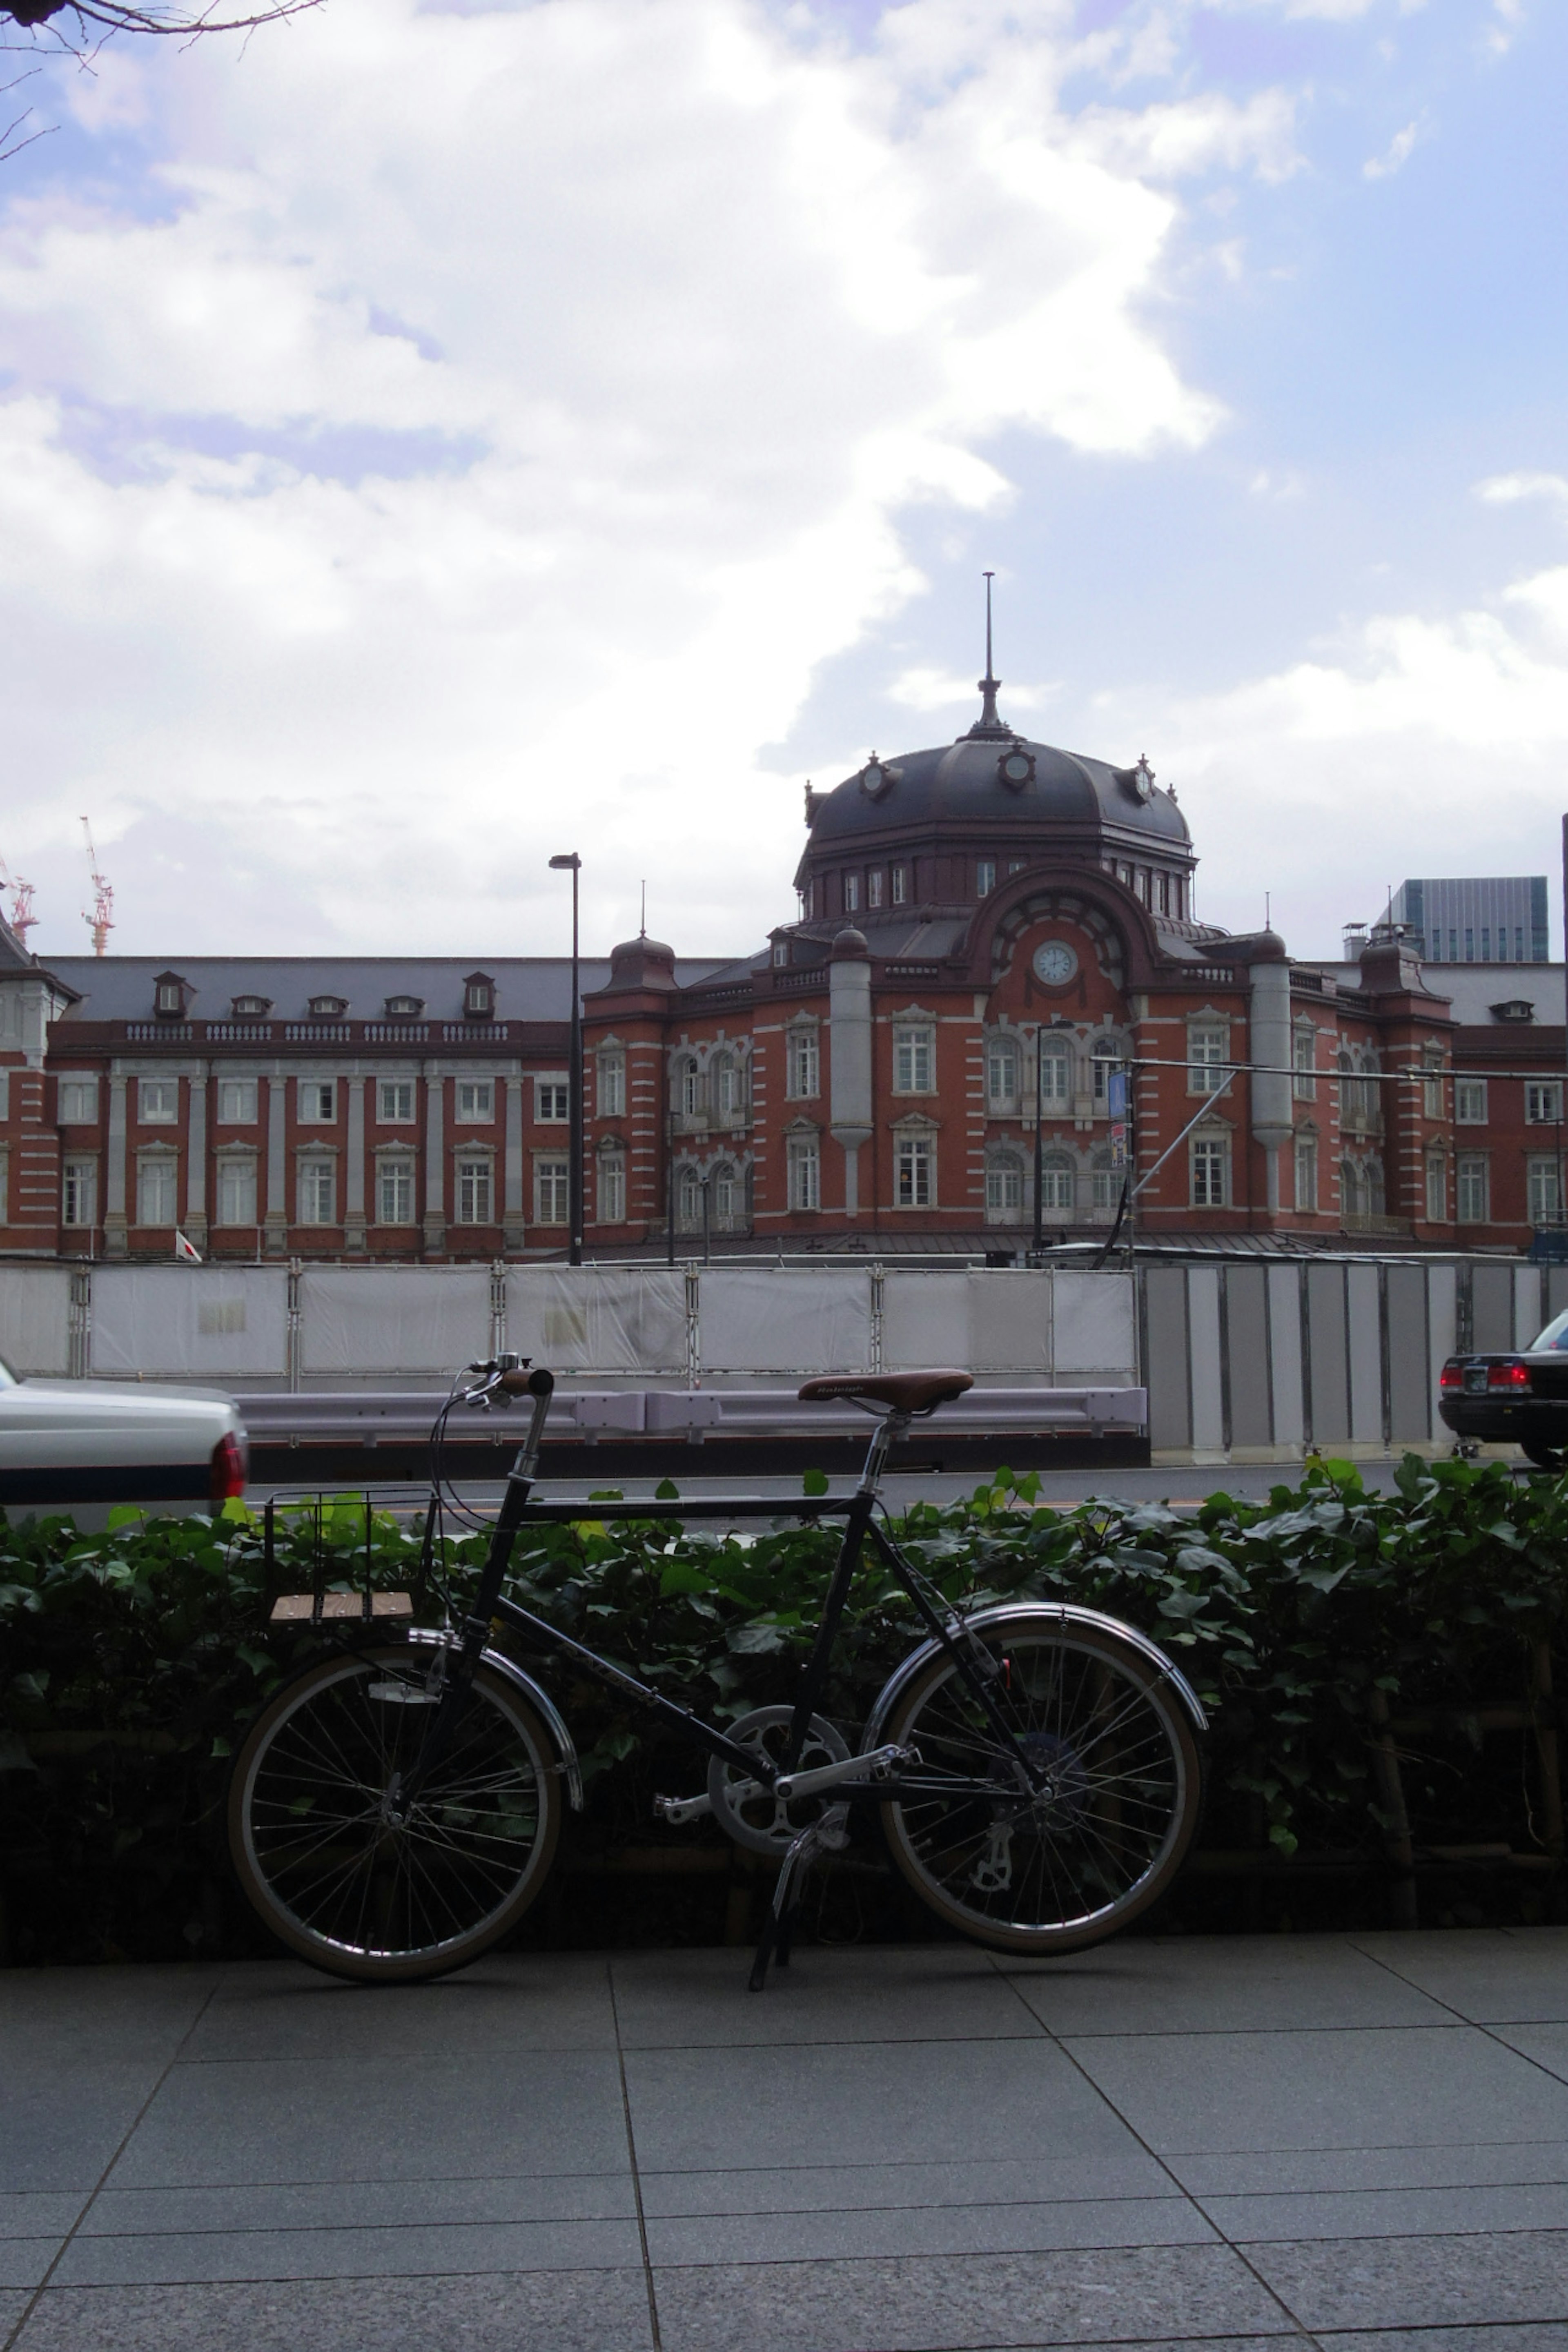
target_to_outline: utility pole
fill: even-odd
[[[569,1159],[568,1180],[569,1242],[568,1263],[579,1266],[583,1261],[584,1129],[582,1012],[580,979],[579,901],[580,855],[572,853],[552,856],[549,863],[552,870],[569,870],[572,877],[571,1024],[569,1089]]]

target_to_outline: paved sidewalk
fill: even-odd
[[[493,1960],[440,1986],[379,1992],[340,1987],[286,1963],[0,1975],[0,2342],[27,2352],[919,2352],[952,2347],[1129,2345],[1259,2352],[1283,2339],[1389,2352],[1554,2352],[1568,2348],[1568,1930],[1128,1942],[1054,1964],[1010,1969],[960,1946],[804,1952],[763,1998],[744,1991],[745,1955],[720,1950]]]

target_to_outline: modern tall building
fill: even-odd
[[[1537,877],[1406,879],[1393,896],[1384,920],[1405,928],[1410,946],[1421,961],[1440,963],[1545,963],[1549,959],[1547,878]]]

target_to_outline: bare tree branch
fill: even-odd
[[[100,35],[119,32],[162,37],[189,37],[210,33],[250,30],[322,5],[321,0],[277,0],[244,14],[224,14],[220,0],[207,0],[207,5],[131,5],[121,0],[5,0],[0,6],[0,26],[8,20],[26,31],[46,30],[58,48],[80,56],[87,27],[96,27]],[[24,46],[0,39],[0,47]]]

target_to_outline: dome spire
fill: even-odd
[[[985,582],[985,609],[986,663],[985,675],[977,684],[983,697],[983,708],[980,719],[967,731],[970,739],[1012,740],[1013,730],[999,719],[995,704],[1000,683],[993,674],[992,582],[995,574],[987,570],[984,575]]]

